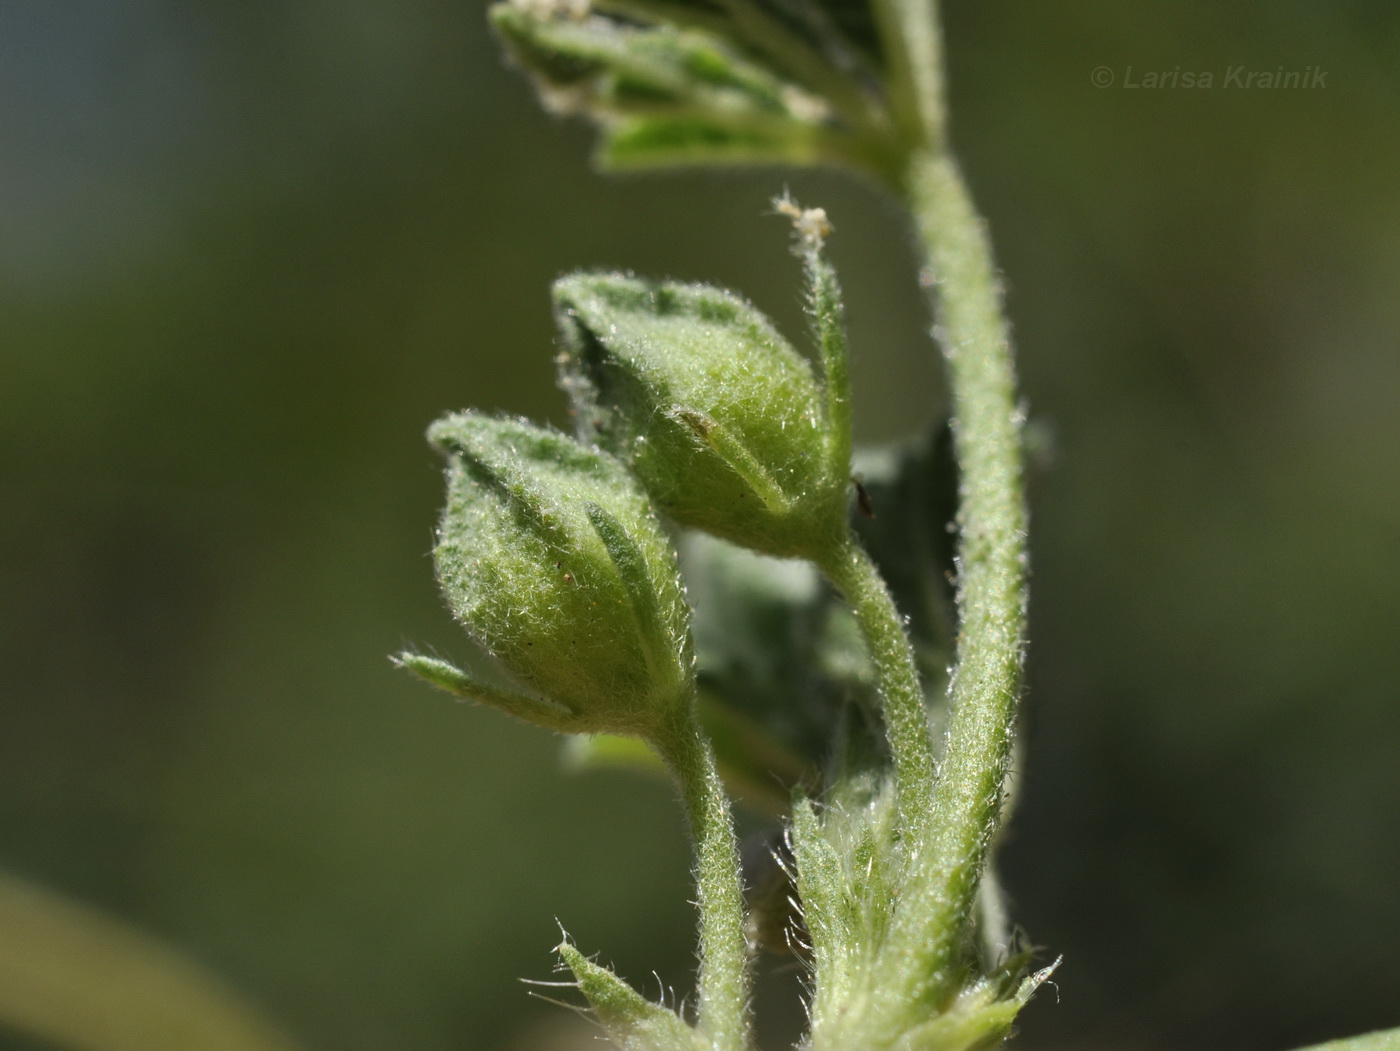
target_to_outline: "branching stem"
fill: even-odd
[[[873,9],[889,69],[892,107],[898,124],[909,141],[927,149],[941,150],[944,143],[946,112],[942,46],[936,0],[873,0]]]
[[[1021,475],[1021,412],[1016,403],[1014,364],[988,238],[954,162],[945,152],[917,151],[908,170],[906,192],[934,281],[938,334],[948,369],[953,401],[953,432],[960,475],[958,581],[959,630],[946,747],[934,793],[931,837],[920,858],[918,881],[900,907],[921,918],[922,933],[912,925],[897,925],[907,944],[890,946],[905,962],[905,994],[937,998],[954,978],[956,956],[992,835],[999,819],[1023,661],[1026,606],[1026,516]]]

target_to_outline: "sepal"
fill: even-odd
[[[579,951],[572,943],[565,941],[556,950],[574,976],[578,988],[588,1002],[597,1020],[617,1047],[623,1051],[710,1051],[710,1044],[674,1011],[646,999],[613,971],[594,962]]]
[[[524,721],[565,733],[578,732],[581,723],[575,713],[559,704],[492,686],[474,678],[449,662],[419,654],[405,652],[390,658],[393,665],[408,671],[427,683],[466,701],[489,705]]]

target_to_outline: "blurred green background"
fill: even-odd
[[[70,893],[175,943],[254,997],[312,1049],[542,1049],[572,1045],[572,1015],[529,996],[518,978],[550,979],[558,922],[648,989],[687,985],[692,932],[685,841],[668,789],[624,774],[568,775],[550,736],[449,702],[391,669],[385,656],[407,642],[461,655],[465,647],[437,599],[427,552],[439,497],[438,467],[421,434],[438,413],[471,405],[567,423],[553,377],[547,282],[566,269],[603,264],[735,286],[799,334],[798,273],[766,200],[783,186],[830,211],[852,319],[858,427],[865,440],[896,438],[938,416],[944,399],[899,212],[869,189],[833,175],[780,172],[600,179],[588,170],[589,132],[545,117],[489,39],[479,3],[432,0],[57,1],[0,6],[0,867]],[[1400,1022],[1400,645],[1400,6],[1389,0],[948,1],[947,7],[955,139],[1004,265],[1031,415],[1054,448],[1033,479],[1035,581],[1024,793],[1004,854],[1005,880],[1028,935],[1066,963],[1022,1020],[1026,1049],[1274,1049]],[[1224,70],[1325,69],[1326,87],[1299,91],[1126,89],[1147,71]],[[5,1051],[40,1046],[0,1033]]]

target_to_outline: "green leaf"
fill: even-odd
[[[836,164],[868,169],[885,178],[898,172],[900,149],[868,63],[821,7],[801,0],[779,8],[750,0],[721,0],[715,4],[661,0],[608,0],[594,14],[584,0],[512,0],[492,6],[489,17],[513,58],[530,74],[547,109],[590,117],[604,130],[598,157],[603,166],[623,168],[726,164]]]
[[[462,412],[435,423],[428,436],[447,456],[448,502],[442,516],[434,555],[442,588],[458,621],[529,692],[550,705],[531,708],[518,693],[489,692],[443,662],[407,657],[404,664],[440,686],[499,707],[556,729],[627,734],[648,738],[693,699],[693,678],[689,618],[674,551],[643,492],[621,463],[566,436],[522,421]],[[571,716],[563,724],[551,714],[559,709]]]
[[[955,535],[949,530],[957,508],[957,473],[948,426],[942,425],[914,440],[857,452],[855,470],[863,490],[864,513],[853,518],[857,533],[881,571],[902,613],[909,618],[909,629],[924,675],[940,675],[951,657],[952,643]]]
[[[239,993],[172,946],[117,919],[37,885],[0,872],[0,1026],[9,1045],[60,1048],[103,1051],[295,1051],[297,1045],[244,1000]]]
[[[856,699],[850,683],[830,676],[821,657],[829,619],[843,615],[808,563],[766,558],[698,533],[686,535],[681,546],[683,570],[695,608],[695,634],[703,714],[728,777],[739,771],[745,781],[766,789],[785,810],[793,787],[799,784],[820,785],[830,756],[832,729],[842,723],[842,709]],[[862,704],[874,705],[874,693],[857,686]]]
[[[760,164],[808,166],[825,160],[824,145],[816,135],[796,128],[757,127],[734,127],[697,117],[672,118],[653,117],[619,120],[605,128],[596,156],[599,166],[606,170],[635,171],[672,167],[725,166]]]
[[[883,63],[882,47],[872,6],[867,0],[599,0],[597,7],[646,20],[702,27],[741,43],[787,69],[790,74],[799,77],[806,65],[794,57],[796,46],[804,46],[833,69],[845,72],[854,79],[872,79]]]
[[[1312,1046],[1300,1051],[1400,1051],[1400,1029],[1393,1029],[1334,1041]]]
[[[744,60],[712,35],[665,26],[637,27],[594,16],[572,19],[537,13],[538,5],[498,4],[491,9],[492,22],[516,58],[552,89],[579,93],[579,103],[598,112],[621,114],[658,111],[678,106],[711,107],[736,113],[790,115],[781,80]]]

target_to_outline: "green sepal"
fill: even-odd
[[[424,681],[463,700],[489,705],[522,720],[564,733],[575,733],[580,727],[578,717],[564,706],[541,699],[498,688],[477,680],[447,661],[409,652],[405,652],[390,658],[395,665],[408,671]]]
[[[702,444],[706,445],[735,473],[741,478],[770,514],[781,516],[791,510],[792,502],[779,483],[737,435],[728,427],[703,411],[687,407],[679,407],[671,411],[673,417],[688,428]]]
[[[795,882],[802,908],[802,921],[815,979],[820,982],[830,982],[842,956],[852,949],[847,911],[843,902],[844,891],[838,855],[822,834],[820,821],[810,800],[800,794],[793,803],[790,836],[794,858]]]
[[[1024,953],[1012,960],[997,974],[972,981],[936,1016],[908,1030],[892,1046],[899,1051],[991,1051],[1003,1045],[1018,1014],[1059,966],[1059,960],[1031,974],[1020,977],[1030,953]]]
[[[708,1042],[674,1011],[646,999],[611,970],[595,963],[566,940],[556,950],[573,974],[578,988],[588,1002],[597,1020],[620,1051],[701,1051],[708,1048]]]
[[[710,286],[648,281],[617,273],[579,273],[555,282],[554,295],[562,345],[561,382],[572,399],[581,433],[628,461],[661,511],[683,525],[700,529],[769,555],[807,557],[830,549],[844,533],[847,496],[847,466],[833,463],[828,449],[824,392],[809,364],[752,305],[730,292]]]
[[[687,606],[674,551],[642,490],[620,461],[556,432],[521,421],[468,412],[449,416],[432,425],[428,437],[447,457],[448,502],[441,519],[434,555],[441,587],[455,616],[477,642],[530,694],[572,714],[569,730],[651,736],[692,702],[694,670]],[[533,710],[519,700],[499,703],[437,666],[420,664],[438,684],[478,697],[528,719]],[[534,720],[559,729],[554,715]]]

